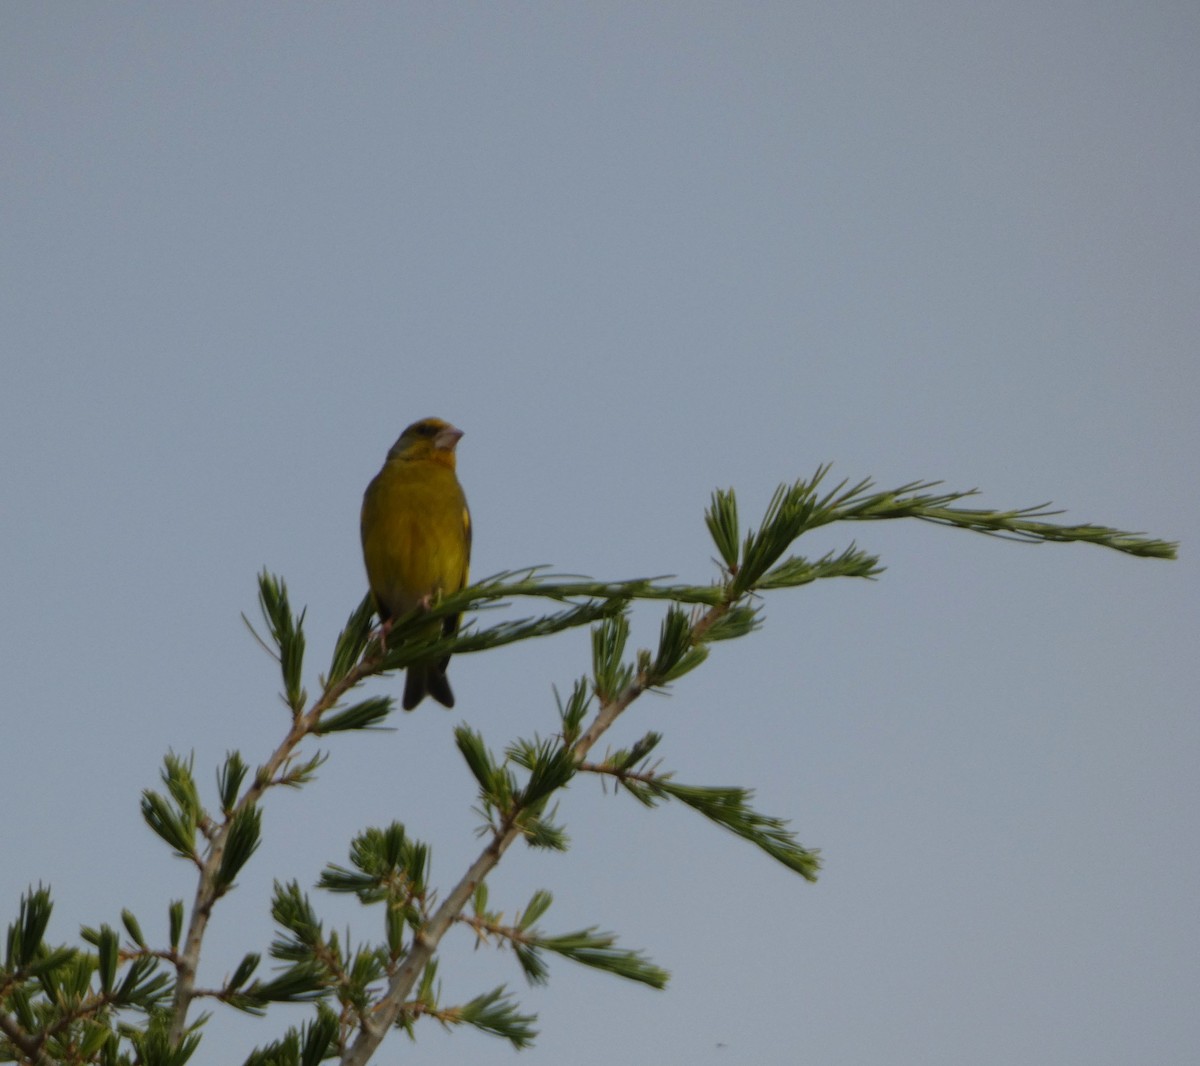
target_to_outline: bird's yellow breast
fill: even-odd
[[[361,531],[368,581],[382,615],[397,615],[410,611],[425,599],[461,589],[467,583],[470,537],[470,523],[465,498],[452,468],[443,463],[426,460],[390,459],[365,491],[361,520]]]

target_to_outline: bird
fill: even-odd
[[[389,451],[383,466],[364,492],[360,528],[367,580],[381,624],[380,649],[386,646],[387,631],[395,618],[419,608],[428,609],[439,597],[459,591],[467,585],[472,534],[471,518],[465,496],[456,474],[456,446],[464,433],[445,420],[427,417],[408,425]],[[431,661],[414,663],[408,666],[402,706],[411,711],[428,695],[447,708],[454,707],[454,696],[446,676],[449,655]],[[461,614],[443,619],[440,632],[449,637],[458,632]]]

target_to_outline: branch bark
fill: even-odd
[[[25,1032],[23,1028],[12,1018],[8,1014],[0,1013],[0,1028],[11,1044],[25,1056],[26,1061],[34,1066],[56,1066],[52,1059],[42,1050],[41,1040]]]

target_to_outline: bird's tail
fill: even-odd
[[[402,707],[407,711],[412,711],[427,694],[448,709],[454,706],[454,696],[448,682],[446,671],[447,660],[440,663],[414,664],[407,669]]]

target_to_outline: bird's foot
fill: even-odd
[[[378,643],[378,652],[375,658],[381,658],[386,654],[388,637],[392,627],[392,619],[389,618],[381,622],[376,633],[376,639]]]

